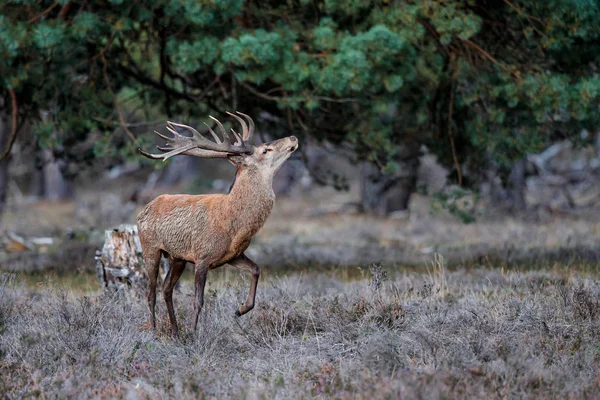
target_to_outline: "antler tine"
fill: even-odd
[[[191,132],[192,132],[192,136],[198,138],[203,138],[203,136],[195,129],[193,127],[168,121],[167,124],[167,129],[173,133],[177,136],[181,137],[182,135],[179,134],[173,127],[177,127],[185,129]]]
[[[174,150],[173,147],[166,147],[156,146],[157,149],[165,153],[170,151]]]
[[[241,115],[247,119],[249,125],[249,129],[245,138],[244,136],[244,140],[251,143],[254,132],[255,126],[255,125],[251,117],[245,114],[238,111],[235,112],[240,115]]]
[[[215,121],[219,128],[222,135],[223,135],[224,141],[230,143],[231,141],[231,139],[229,135],[226,131],[223,126],[219,120],[209,115],[209,119],[210,118],[214,121]]]
[[[163,162],[172,157],[178,155],[187,151],[190,150],[195,147],[192,143],[190,145],[172,150],[166,153],[162,154],[162,160]]]
[[[204,124],[207,128],[215,140],[215,142],[219,144],[223,143],[223,141],[212,129],[205,121]]]
[[[169,142],[177,142],[182,137],[172,126],[168,125],[167,125],[166,129],[175,136],[172,136],[174,137],[168,139]],[[161,137],[165,137],[163,136],[161,135]]]
[[[138,148],[138,152],[146,157],[153,159],[162,159],[163,162],[170,158],[174,156],[185,152],[195,147],[196,146],[191,144],[184,147],[173,149],[167,153],[161,154],[154,154],[148,153]],[[157,148],[162,151],[167,151],[167,149],[159,147]]]
[[[241,136],[245,139],[248,135],[248,126],[247,126],[245,121],[236,115],[232,113],[227,111],[226,113],[231,116],[235,118],[242,126],[242,134]],[[232,132],[236,133],[236,136],[240,135],[232,129]]]
[[[162,134],[155,130],[154,133],[158,136],[165,140],[165,141],[169,142],[173,141],[173,138],[168,137]]]
[[[239,146],[243,146],[243,141],[239,134],[232,129],[234,128],[231,128],[231,130],[234,135],[236,139],[236,143],[235,141],[234,145]]]

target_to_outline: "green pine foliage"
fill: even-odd
[[[599,126],[600,81],[598,77],[600,8],[594,0],[553,0],[534,2],[521,0],[449,1],[409,0],[239,1],[210,0],[72,1],[20,1],[5,2],[0,8],[0,85],[17,91],[21,114],[32,120],[41,143],[50,146],[70,136],[83,140],[93,131],[110,132],[116,127],[99,121],[118,121],[115,105],[142,118],[177,117],[188,120],[203,118],[207,113],[235,108],[252,114],[264,109],[279,117],[281,132],[352,144],[361,158],[375,161],[387,171],[396,169],[398,147],[411,141],[427,145],[449,167],[456,168],[455,158],[477,169],[493,161],[503,173],[528,152],[536,152],[557,138],[574,137],[584,128],[593,130]],[[124,93],[138,94],[132,102],[125,101]],[[52,118],[40,119],[39,112],[49,112]]]

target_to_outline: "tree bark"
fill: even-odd
[[[10,154],[2,160],[0,160],[0,221],[5,210],[8,192],[8,178]],[[3,152],[8,144],[10,133],[10,123],[5,115],[0,115],[0,153]]]
[[[509,177],[511,208],[515,211],[525,211],[527,207],[525,196],[526,184],[525,178],[526,174],[525,168],[526,164],[525,159],[521,159],[514,164],[511,170]]]
[[[369,162],[364,162],[361,166],[361,205],[363,210],[378,216],[385,216],[398,211],[408,211],[411,195],[416,190],[417,174],[419,163],[419,149],[418,144],[414,144],[406,144],[400,148],[396,161],[400,166],[397,172],[390,174],[384,174],[376,164]]]
[[[58,201],[72,198],[74,193],[72,182],[64,178],[61,168],[61,161],[55,159],[50,149],[40,150],[43,163],[42,172],[42,192],[43,198],[52,201]]]

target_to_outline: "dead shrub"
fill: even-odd
[[[257,312],[254,317],[253,326],[258,336],[268,341],[283,338],[288,336],[301,334],[305,331],[309,321],[305,310],[298,310],[298,305],[291,302],[286,302],[277,305],[270,302],[263,302],[258,308]]]
[[[594,319],[599,315],[600,311],[600,303],[596,295],[592,294],[590,290],[586,288],[581,287],[573,290],[573,306],[576,313],[579,317],[585,320],[590,319]]]

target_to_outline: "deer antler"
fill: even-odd
[[[167,147],[156,146],[159,150],[165,152],[164,154],[150,154],[138,148],[139,153],[151,159],[161,159],[165,161],[171,157],[181,154],[189,155],[206,158],[223,158],[231,154],[251,154],[254,150],[251,141],[254,129],[254,123],[250,117],[239,112],[238,113],[246,118],[250,124],[250,128],[246,125],[245,121],[234,114],[227,112],[230,115],[237,119],[242,126],[242,134],[240,138],[240,135],[232,129],[235,140],[234,142],[219,120],[211,116],[208,116],[218,125],[221,136],[217,135],[209,125],[205,123],[214,140],[213,142],[201,134],[195,129],[189,126],[172,122],[167,122],[167,130],[173,134],[172,138],[155,131],[156,134],[167,142]],[[179,133],[176,128],[187,130],[191,132],[192,136],[186,136]]]
[[[236,113],[241,115],[246,118],[249,124],[249,128],[242,119],[235,115],[229,112],[226,113],[236,118],[242,126],[242,135],[243,141],[251,143],[253,137],[254,131],[255,126],[253,120],[249,116],[238,111]],[[239,135],[235,132],[234,130],[234,134]]]

